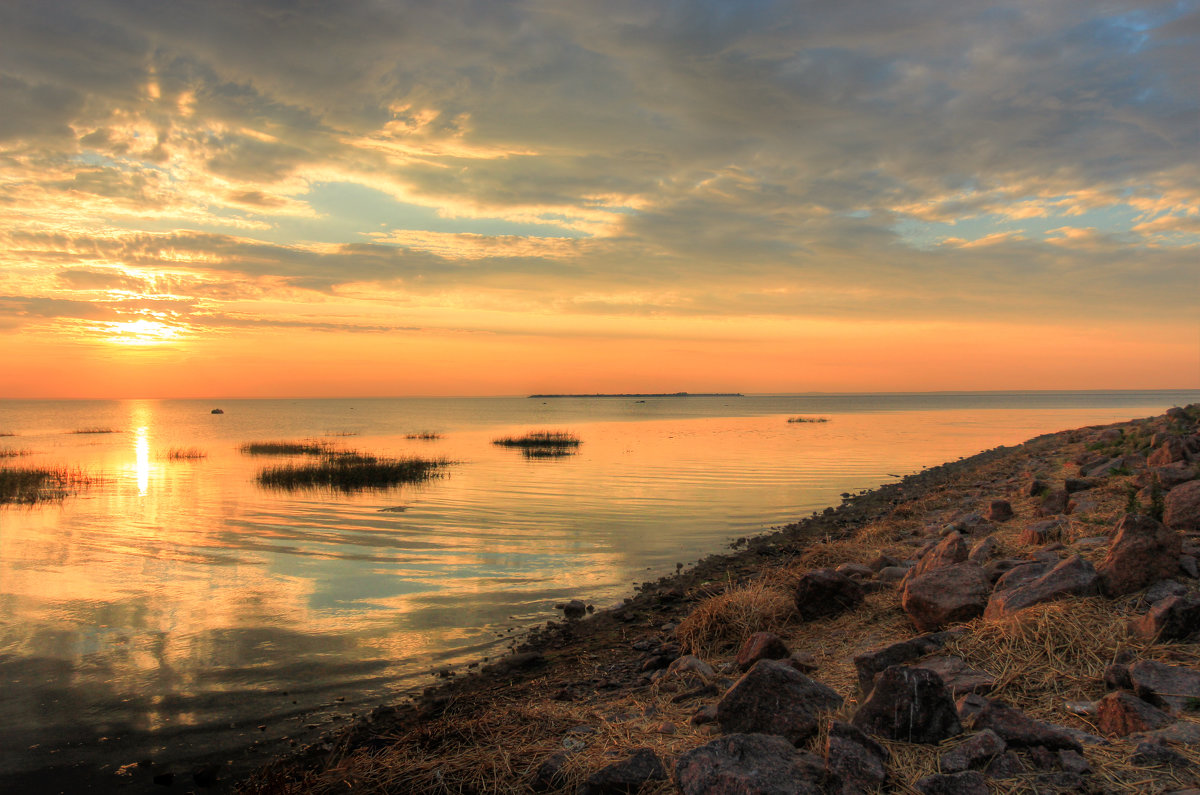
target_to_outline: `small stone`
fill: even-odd
[[[1086,758],[1076,751],[1070,750],[1060,750],[1058,753],[1059,764],[1064,771],[1078,775],[1084,776],[1093,774],[1093,768]]]
[[[865,564],[853,563],[845,563],[836,567],[836,572],[852,578],[869,578],[876,572]]]
[[[586,603],[576,598],[565,603],[556,604],[556,609],[562,610],[566,618],[571,619],[575,619],[582,618],[586,613]]]
[[[974,709],[969,717],[963,718],[965,728],[974,730],[991,729],[1011,747],[1021,747],[1042,746],[1052,750],[1067,749],[1078,751],[1082,750],[1078,741],[1059,728],[1034,720],[1018,710],[998,702],[981,699],[983,703],[978,709]],[[960,698],[960,714],[962,702],[966,699],[980,699],[977,695]]]
[[[1181,531],[1200,531],[1200,480],[1191,480],[1170,490],[1164,500],[1164,512],[1163,521],[1168,528]]]
[[[981,565],[987,562],[1000,546],[994,536],[989,535],[981,539],[972,546],[968,554],[968,561]]]
[[[984,770],[987,776],[998,779],[1007,779],[1025,775],[1027,771],[1024,765],[1016,754],[1011,750],[1005,752],[994,758],[991,762],[987,764]]]
[[[1049,543],[1062,540],[1067,524],[1063,519],[1045,519],[1034,523],[1022,530],[1019,541],[1023,546],[1042,546]]]
[[[1014,514],[1011,504],[1008,500],[995,500],[990,503],[989,510],[987,517],[989,521],[996,522],[1003,522],[1012,518]]]
[[[1133,684],[1130,678],[1129,669],[1127,665],[1116,663],[1107,665],[1103,673],[1103,681],[1107,689],[1112,690],[1118,690],[1122,689],[1133,690]]]
[[[703,707],[693,714],[689,721],[693,725],[700,725],[715,722],[717,719],[717,704],[711,704]]]
[[[1151,660],[1142,660],[1129,667],[1129,675],[1134,691],[1139,697],[1176,715],[1183,713],[1200,698],[1200,671],[1180,666],[1174,666]]]
[[[1037,507],[1037,513],[1042,516],[1052,516],[1067,513],[1069,505],[1069,495],[1065,489],[1057,489],[1049,492],[1042,498]]]
[[[858,676],[859,688],[865,693],[869,693],[873,687],[876,675],[892,666],[909,662],[943,648],[949,641],[958,637],[962,634],[961,630],[948,630],[919,636],[856,655],[853,660]]]
[[[705,680],[710,680],[716,676],[715,672],[709,664],[692,655],[686,655],[673,660],[667,668],[667,673],[673,675],[695,674]]]
[[[1200,597],[1185,595],[1172,595],[1155,603],[1146,614],[1131,621],[1129,627],[1131,634],[1145,640],[1189,640],[1200,631]]]

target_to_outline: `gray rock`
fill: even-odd
[[[592,773],[578,791],[578,795],[629,795],[638,791],[644,784],[654,781],[664,781],[668,779],[667,772],[658,756],[649,748],[633,749],[632,754],[626,759],[606,766]]]
[[[852,724],[863,731],[896,740],[918,743],[935,743],[960,733],[962,729],[954,703],[940,677],[928,670],[894,665],[879,675],[870,694],[863,702],[853,717]]]
[[[759,733],[780,735],[796,745],[817,733],[820,714],[841,707],[842,699],[832,689],[806,676],[785,662],[763,659],[754,664],[725,694],[717,705],[717,721],[725,733]]]
[[[985,694],[994,689],[996,683],[995,678],[985,672],[969,668],[961,658],[953,656],[931,658],[912,665],[930,670],[939,676],[950,692],[952,697],[956,699],[968,693]]]
[[[884,785],[887,779],[886,764],[891,756],[886,748],[852,725],[839,721],[830,724],[826,749],[826,768],[840,780],[842,795],[851,795],[872,791]]]
[[[987,519],[992,522],[1003,522],[1012,518],[1014,514],[1010,501],[1005,500],[993,500],[990,504]]]
[[[843,563],[836,567],[835,571],[848,577],[855,578],[870,578],[876,571],[864,564],[854,563]]]
[[[1034,581],[1052,568],[1050,564],[1037,561],[1017,561],[1015,565],[999,576],[995,583],[994,590],[1003,591],[1019,587]]]
[[[799,578],[793,594],[797,610],[802,620],[807,621],[835,615],[853,609],[862,603],[864,596],[862,590],[855,581],[831,569],[818,569],[806,573]]]
[[[944,647],[949,641],[961,636],[962,630],[952,630],[922,635],[856,655],[853,660],[858,676],[859,686],[863,693],[869,693],[873,687],[876,676],[883,671],[892,666],[910,662]]]
[[[992,596],[984,612],[985,619],[996,620],[1011,615],[1033,605],[1070,596],[1088,596],[1098,593],[1099,579],[1097,573],[1090,562],[1077,554],[1062,561],[1037,579],[1014,588],[996,591]]]
[[[1161,742],[1146,741],[1138,744],[1133,754],[1130,758],[1130,762],[1135,765],[1141,767],[1167,766],[1176,767],[1185,767],[1191,765],[1188,759]]]
[[[1045,519],[1035,522],[1022,530],[1019,541],[1023,546],[1041,546],[1056,541],[1061,541],[1067,526],[1067,521],[1060,518]]]
[[[1007,748],[1005,741],[989,728],[972,735],[970,739],[946,752],[939,758],[939,769],[947,773],[955,773],[984,766],[994,757],[1004,752]]]
[[[989,791],[985,777],[979,771],[968,771],[952,774],[934,774],[923,777],[914,783],[914,788],[924,795],[988,795]]]
[[[988,602],[992,587],[989,578],[978,564],[969,561],[927,571],[906,581],[901,597],[901,605],[919,631],[928,632],[939,630],[950,624],[968,621],[981,615]]]
[[[819,757],[796,749],[782,738],[760,734],[730,734],[681,754],[675,765],[675,778],[682,795],[821,795],[824,791],[822,784],[826,771]]]
[[[965,728],[975,730],[991,729],[1011,747],[1022,747],[1041,746],[1051,750],[1068,749],[1082,752],[1082,748],[1077,740],[1057,727],[1033,719],[1018,710],[998,702],[981,699],[983,703],[962,720]],[[960,700],[960,705],[967,699],[981,700],[979,696],[967,696]]]
[[[1192,702],[1200,698],[1200,671],[1180,666],[1174,666],[1151,660],[1141,660],[1129,667],[1129,675],[1134,691],[1139,697],[1176,715],[1184,712]]]

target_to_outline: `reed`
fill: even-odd
[[[547,459],[567,457],[571,456],[577,453],[577,449],[573,448],[559,447],[537,447],[533,448],[523,448],[522,453],[525,458],[534,459]]]
[[[11,458],[32,455],[32,450],[23,448],[0,448],[0,458]]]
[[[110,434],[119,432],[116,429],[104,426],[88,426],[71,431],[72,434]]]
[[[96,479],[78,468],[58,467],[0,467],[0,504],[34,504],[46,501],[60,500],[93,483]]]
[[[431,432],[419,432],[415,433],[406,434],[405,438],[411,440],[435,440],[443,438],[442,434]]]
[[[197,460],[207,458],[207,452],[200,449],[192,447],[193,448],[170,448],[166,454],[166,458],[173,461],[190,460]]]
[[[539,430],[530,432],[521,437],[503,437],[492,440],[492,444],[506,447],[529,448],[571,448],[580,446],[580,439],[574,434],[564,431]]]
[[[829,421],[829,419],[825,417],[813,417],[796,416],[788,418],[787,423],[824,423]]]
[[[291,464],[265,468],[257,475],[257,481],[265,487],[283,490],[297,490],[325,488],[348,492],[373,489],[382,489],[405,483],[421,482],[441,475],[440,470],[453,462],[443,459],[423,459],[414,457],[394,458],[380,457],[349,451],[324,455],[319,461],[303,464]]]
[[[243,454],[255,456],[260,455],[323,455],[330,454],[331,450],[329,443],[311,439],[309,440],[292,441],[280,440],[250,442],[242,444],[239,449]]]

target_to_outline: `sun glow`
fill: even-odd
[[[114,344],[130,346],[151,346],[158,345],[179,339],[183,333],[182,329],[158,321],[144,320],[109,323],[105,324],[105,341]]]

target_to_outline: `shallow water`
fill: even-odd
[[[0,509],[0,775],[99,759],[111,769],[147,757],[166,763],[295,737],[427,682],[431,668],[501,653],[519,630],[554,617],[554,603],[575,596],[604,607],[619,601],[632,586],[725,547],[730,540],[796,520],[851,493],[938,463],[1064,428],[1148,416],[1200,398],[1196,392],[1138,392],[566,399],[513,398],[166,401],[0,401],[0,449],[30,451],[1,465],[78,465],[100,482],[58,503]],[[445,476],[420,485],[352,494],[270,491],[254,483],[257,471],[282,459],[243,455],[237,447],[247,441],[304,437],[383,455],[419,455],[454,459]],[[533,461],[490,440],[535,429],[569,429],[583,440],[577,455]],[[171,448],[200,448],[202,460],[170,460]],[[793,415],[828,417],[828,423],[787,423]],[[409,440],[406,433],[441,433],[436,441]],[[73,429],[111,427],[112,434],[76,434]]]

